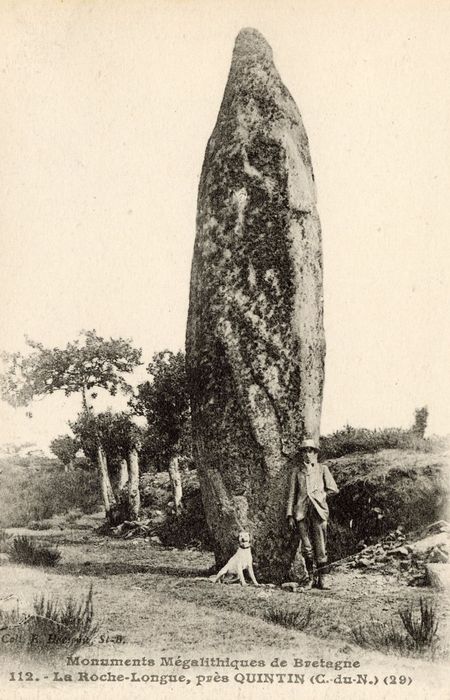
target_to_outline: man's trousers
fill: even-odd
[[[297,522],[302,545],[302,550],[303,556],[307,559],[315,559],[317,564],[322,564],[327,562],[327,551],[326,547],[327,531],[327,521],[321,519],[313,506],[310,506],[307,516]]]

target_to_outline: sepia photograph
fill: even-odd
[[[0,696],[5,699],[61,697],[250,698],[448,698],[450,639],[449,491],[450,447],[450,210],[450,0],[0,0],[0,191],[1,195],[0,462]]]

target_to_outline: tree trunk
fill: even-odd
[[[170,461],[168,471],[170,479],[173,496],[175,510],[175,514],[178,516],[180,512],[181,508],[182,492],[182,484],[180,472],[179,467],[179,460],[178,456],[173,456]]]
[[[106,454],[100,443],[97,447],[97,464],[99,476],[102,499],[105,509],[105,513],[107,520],[111,520],[111,514],[112,508],[116,505],[116,501],[112,487],[108,471]]]
[[[128,464],[127,459],[123,458],[120,461],[119,469],[114,482],[113,486],[117,501],[121,500],[121,495],[123,491],[129,480],[128,468]]]
[[[126,459],[122,459],[120,463],[119,473],[117,487],[119,492],[124,488],[127,483],[129,479],[128,470],[128,464]]]
[[[129,484],[128,494],[129,502],[129,516],[131,520],[136,520],[139,518],[140,508],[139,477],[139,468],[138,453],[136,447],[132,447],[128,454],[128,462]]]

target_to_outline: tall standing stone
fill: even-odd
[[[249,530],[252,536],[255,567],[263,579],[282,580],[287,574],[298,543],[287,534],[285,513],[290,462],[304,434],[318,440],[324,375],[324,354],[321,229],[316,207],[316,194],[307,136],[297,107],[274,66],[271,48],[258,31],[244,28],[236,39],[230,72],[217,122],[207,145],[198,193],[197,231],[192,266],[186,352],[191,394],[194,450],[208,524],[216,544],[215,551],[218,566],[235,551],[238,531]]]

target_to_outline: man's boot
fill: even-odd
[[[319,564],[317,570],[317,578],[314,584],[315,587],[321,590],[330,590],[330,586],[326,584],[327,575],[329,572],[329,568],[328,563],[324,562]]]
[[[307,572],[308,576],[308,580],[307,582],[303,587],[303,588],[308,590],[312,588],[313,584],[313,575],[314,563],[312,558],[305,557],[305,565]]]

